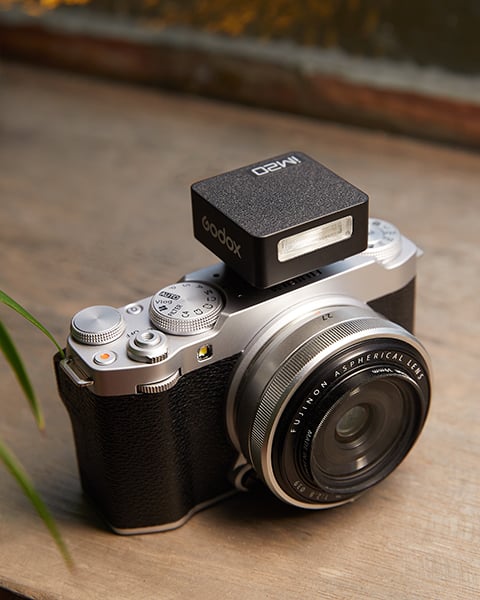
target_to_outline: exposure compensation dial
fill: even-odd
[[[364,253],[373,257],[380,262],[386,262],[394,258],[400,253],[402,245],[401,236],[400,232],[395,226],[388,222],[381,219],[369,218],[368,245]]]
[[[149,315],[153,324],[163,332],[175,335],[191,335],[207,331],[214,326],[224,305],[221,293],[213,286],[202,282],[192,281],[186,281],[170,285],[157,292],[152,298],[149,310]]]

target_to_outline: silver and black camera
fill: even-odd
[[[284,502],[307,509],[329,508],[352,500],[392,472],[410,450],[424,426],[430,399],[430,367],[425,349],[413,335],[415,276],[419,249],[388,222],[368,218],[368,196],[303,153],[291,152],[192,185],[192,205],[195,236],[224,261],[190,274],[152,295],[117,309],[101,305],[83,309],[72,318],[65,359],[55,358],[59,391],[71,417],[82,484],[115,532],[128,534],[172,529],[184,523],[196,512],[259,480]]]

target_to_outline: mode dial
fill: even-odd
[[[152,322],[159,330],[175,335],[192,335],[206,331],[214,326],[224,305],[221,293],[214,287],[206,283],[194,281],[186,281],[170,285],[162,289],[153,296],[150,304],[149,315]]]
[[[402,246],[401,235],[398,229],[389,222],[378,219],[369,218],[368,244],[367,248],[363,253],[373,257],[380,262],[386,262],[392,259],[399,254]]]
[[[72,320],[70,329],[72,337],[77,341],[84,344],[93,345],[101,345],[112,341],[120,337],[125,329],[125,324],[122,316],[118,310],[109,306],[93,306],[82,310],[75,315]]]

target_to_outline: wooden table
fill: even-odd
[[[480,460],[479,311],[480,277],[479,222],[480,156],[466,151],[288,116],[3,63],[0,67],[0,219],[1,288],[23,303],[63,341],[67,334],[70,317],[81,308],[98,303],[118,306],[148,295],[185,273],[214,262],[214,257],[192,238],[188,187],[190,182],[291,149],[304,150],[371,195],[371,213],[390,220],[426,250],[418,276],[417,333],[431,352],[435,374],[435,391],[428,425],[410,456],[386,481],[351,505],[324,512],[301,511],[279,503],[266,492],[239,495],[199,514],[175,532],[122,538],[109,532],[81,494],[69,420],[56,392],[51,361],[53,347],[38,332],[4,307],[0,312],[22,352],[46,413],[47,435],[39,435],[17,384],[4,360],[0,361],[1,393],[0,435],[16,451],[57,520],[75,560],[75,572],[68,571],[44,527],[13,480],[0,468],[0,586],[32,598],[51,599],[193,598],[464,599],[480,595]]]

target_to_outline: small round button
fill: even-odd
[[[99,352],[94,355],[93,359],[96,364],[104,366],[109,365],[115,362],[117,358],[116,352],[110,351],[105,351],[103,352]]]
[[[204,282],[192,281],[183,281],[163,288],[152,297],[149,310],[149,316],[154,325],[164,332],[175,335],[192,335],[206,331],[214,326],[223,307],[223,299],[221,293],[214,287]]]
[[[129,314],[133,315],[137,315],[141,313],[143,309],[143,308],[141,305],[137,304],[133,304],[126,307],[126,312]]]
[[[92,306],[81,311],[73,317],[70,328],[72,337],[78,342],[90,345],[101,345],[115,340],[121,336],[125,329],[125,323],[119,311],[114,308],[107,306]]]
[[[150,329],[137,334],[134,339],[136,345],[143,347],[154,347],[165,341],[165,336],[159,332],[155,330]]]

